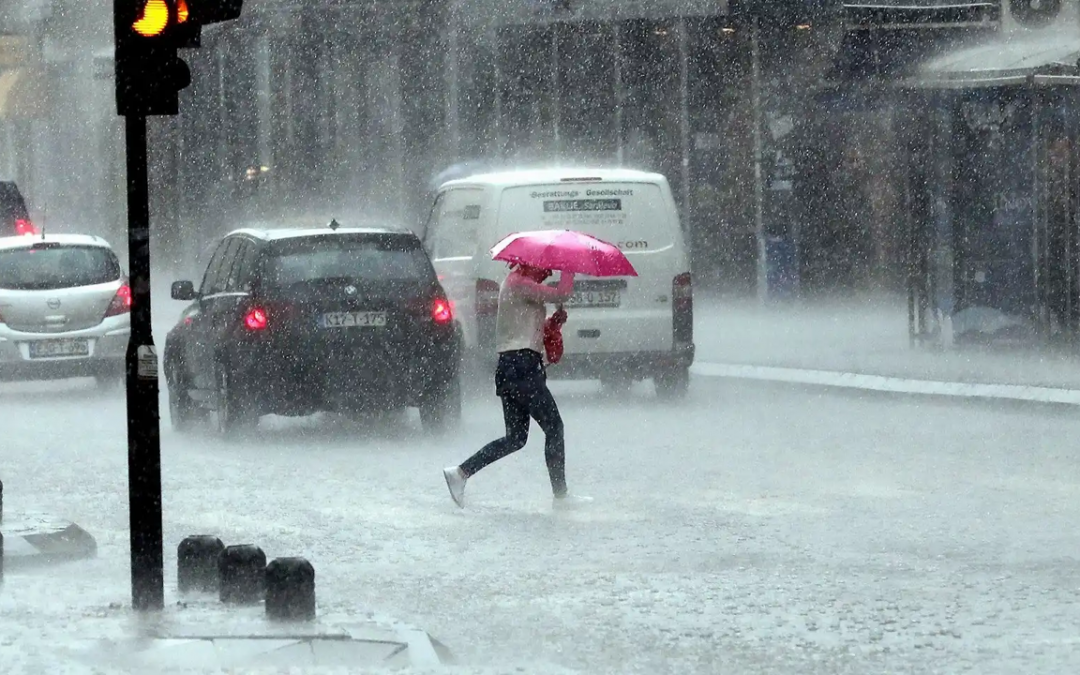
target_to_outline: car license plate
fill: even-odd
[[[387,312],[360,311],[362,312],[332,312],[323,314],[319,321],[319,327],[324,328],[367,327],[384,327],[387,323]]]
[[[89,356],[89,343],[87,339],[53,339],[29,342],[29,354],[31,358],[43,358],[77,356]]]
[[[596,308],[618,308],[621,303],[621,293],[617,290],[590,290],[586,291],[575,291],[564,305],[568,308],[579,308],[583,307]]]

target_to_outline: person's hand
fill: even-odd
[[[560,305],[558,309],[553,313],[552,318],[553,321],[561,325],[566,323],[568,315],[565,309]]]

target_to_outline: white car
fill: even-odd
[[[569,302],[570,320],[563,328],[565,350],[563,360],[548,373],[558,379],[597,379],[613,383],[652,378],[661,397],[680,397],[686,393],[695,352],[693,337],[693,298],[690,265],[677,210],[667,179],[659,174],[626,169],[569,168],[565,169],[524,170],[478,175],[446,182],[440,188],[425,231],[425,246],[462,323],[469,357],[487,369],[494,356],[494,331],[499,285],[508,272],[506,264],[490,260],[489,248],[514,231],[572,228],[616,244],[631,261],[640,276],[629,278],[602,279],[578,276]]]
[[[107,242],[97,236],[57,234],[0,238],[0,380],[34,380],[94,376],[103,385],[122,381],[130,328],[131,291],[116,255]]]

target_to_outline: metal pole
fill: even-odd
[[[459,159],[461,143],[460,106],[460,51],[461,47],[460,38],[460,19],[456,0],[450,3],[449,11],[448,54],[445,75],[445,85],[447,89],[447,112],[450,142],[450,159],[455,160]]]
[[[756,287],[758,300],[764,302],[768,300],[766,253],[766,245],[764,217],[763,152],[762,123],[761,76],[759,33],[759,19],[754,15],[751,26],[751,87],[754,157],[754,180],[755,202],[754,218],[757,249],[756,270]]]
[[[129,266],[132,297],[130,338],[126,355],[130,544],[133,607],[137,610],[162,610],[164,605],[163,580],[163,541],[159,413],[158,362],[152,336],[150,278],[150,253],[146,118],[141,116],[126,116],[126,134]]]
[[[506,158],[508,143],[508,126],[505,119],[504,102],[503,103],[505,84],[503,69],[500,65],[501,59],[501,37],[497,29],[491,27],[489,37],[492,53],[495,85],[494,98],[494,132],[493,144],[489,143],[490,152],[495,155],[500,163]]]
[[[683,205],[682,221],[684,231],[689,231],[691,226],[690,149],[691,136],[688,105],[689,105],[689,87],[688,38],[686,21],[685,17],[680,17],[678,23],[678,43],[680,55],[680,128],[681,150],[681,193]]]
[[[623,75],[624,63],[623,43],[621,37],[621,24],[613,24],[612,32],[614,40],[614,66],[615,70],[614,85],[615,113],[615,132],[617,147],[617,162],[620,167],[624,165],[624,113],[623,108],[626,98],[625,84]]]
[[[550,66],[552,81],[551,89],[552,105],[554,152],[556,160],[562,160],[562,146],[560,125],[561,117],[561,81],[559,69],[560,58],[559,47],[559,23],[551,23],[551,29]]]

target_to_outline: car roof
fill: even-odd
[[[43,242],[64,245],[97,247],[111,249],[111,245],[104,239],[95,235],[75,234],[47,234],[30,236],[29,235],[0,237],[0,250],[8,250],[20,248],[29,248],[32,244]]]
[[[309,228],[262,228],[246,227],[231,231],[225,236],[244,235],[266,241],[276,241],[286,239],[316,236],[351,234],[392,234],[417,236],[412,232],[406,229],[399,229],[383,227],[340,227],[333,229],[329,227]]]
[[[594,178],[602,182],[663,182],[667,180],[662,174],[631,169],[615,168],[594,169],[577,167],[561,168],[527,169],[476,174],[469,177],[447,181],[442,187],[487,185],[503,187],[524,186],[538,184],[557,184],[565,182],[570,183]]]

